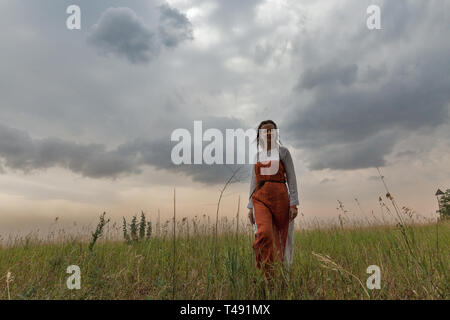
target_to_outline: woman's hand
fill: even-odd
[[[298,210],[296,206],[291,206],[289,210],[289,219],[290,221],[296,218],[298,214]]]
[[[248,216],[251,223],[252,224],[254,224],[255,223],[253,217],[253,209],[249,209]]]

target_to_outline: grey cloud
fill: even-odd
[[[131,9],[126,7],[108,8],[101,16],[97,24],[92,27],[88,36],[87,40],[89,44],[97,48],[101,54],[107,55],[112,53],[120,57],[124,57],[130,62],[135,64],[148,62],[159,55],[162,46],[169,47],[175,47],[180,43],[186,40],[193,40],[193,34],[192,25],[185,15],[175,8],[171,8],[168,4],[159,5],[160,16],[158,30],[154,31]]]
[[[360,169],[385,165],[385,160],[383,156],[391,151],[395,141],[392,133],[375,135],[363,140],[350,144],[345,143],[324,145],[310,153],[309,159],[310,163],[309,168],[315,170],[320,170],[328,168],[342,170]]]
[[[413,2],[406,0],[402,0],[394,1],[384,0],[381,7],[382,27],[389,30],[389,32],[383,32],[383,40],[387,42],[402,40],[410,40],[410,38],[414,36],[414,32],[412,32],[430,11],[430,9],[433,9],[433,5],[428,1],[417,1]],[[434,21],[439,23],[439,20]],[[443,26],[443,23],[438,25]]]
[[[418,77],[415,81],[411,81],[406,77],[394,77],[387,83],[379,88],[375,87],[368,89],[353,88],[344,92],[335,88],[319,89],[313,102],[303,110],[294,114],[287,122],[287,132],[293,136],[292,141],[297,147],[309,149],[311,156],[311,169],[317,169],[329,168],[334,169],[348,169],[361,168],[385,165],[384,156],[391,152],[397,138],[399,134],[379,134],[394,129],[397,133],[414,131],[424,127],[432,127],[448,122],[448,105],[450,101],[450,80],[441,72],[434,72],[435,66],[423,65]],[[385,139],[384,143],[378,139]]]
[[[396,127],[407,130],[414,130],[424,126],[435,126],[446,122],[448,118],[448,111],[447,106],[450,101],[450,80],[443,72],[437,73],[432,70],[432,76],[427,69],[432,66],[423,65],[418,78],[413,81],[407,76],[395,76],[387,83],[380,87],[361,89],[357,87],[344,91],[334,88],[325,88],[318,91],[312,104],[303,111],[298,113],[288,126],[292,133],[298,135],[307,146],[322,145],[332,143],[360,141],[382,130]]]
[[[259,64],[264,64],[269,58],[272,54],[273,50],[274,50],[272,46],[268,44],[264,45],[260,44],[256,44],[254,50],[254,54],[253,54],[255,62]]]
[[[325,29],[320,37],[306,39],[302,46],[310,49],[305,57],[297,50],[303,65],[315,65],[306,70],[295,88],[315,89],[308,92],[301,90],[292,90],[292,103],[282,124],[286,131],[286,136],[294,146],[303,149],[307,159],[309,168],[318,170],[327,168],[345,170],[386,165],[386,156],[395,151],[397,142],[422,129],[432,130],[449,122],[450,90],[450,66],[449,61],[450,47],[440,30],[450,27],[450,20],[440,18],[446,4],[438,3],[432,6],[428,4],[412,4],[404,11],[406,1],[386,1],[382,7],[394,9],[385,18],[382,32],[372,32],[362,29],[358,35],[361,37],[356,50],[354,46],[348,46],[348,41],[354,41],[353,35],[340,34],[343,44],[335,43],[333,48],[328,40],[335,36],[332,29]],[[376,57],[377,48],[381,48],[380,52],[386,52],[388,58]],[[322,64],[317,62],[311,53],[321,54]],[[399,29],[395,28],[393,21],[399,21]],[[394,12],[399,15],[396,20],[393,16]],[[327,52],[319,50],[326,46]],[[423,17],[417,12],[424,12]],[[308,99],[302,99],[306,94]],[[328,61],[335,61],[332,65]],[[359,81],[360,74],[363,81]]]
[[[245,1],[237,0],[228,0],[226,1],[217,1],[218,7],[213,16],[212,17],[214,23],[224,28],[228,33],[230,26],[246,24],[253,21],[255,13],[256,8],[264,1],[260,0],[249,0]]]
[[[386,64],[382,64],[378,66],[371,66],[370,64],[363,69],[365,70],[360,70],[360,74],[358,74],[358,81],[361,83],[374,83],[377,81],[381,80],[388,75],[388,72]]]
[[[310,162],[310,168],[343,168],[345,156],[351,158],[348,168],[385,164],[384,156],[395,151],[395,143],[406,134],[424,127],[431,128],[448,121],[449,66],[448,59],[450,51],[445,37],[449,24],[445,14],[449,2],[374,1],[382,7],[382,30],[370,32],[365,26],[364,11],[373,1],[345,1],[336,8],[331,7],[321,26],[316,29],[309,21],[308,11],[314,12],[315,6],[309,8],[310,1],[303,4],[308,19],[297,34],[288,33],[285,39],[272,39],[293,21],[276,25],[255,24],[255,13],[261,1],[217,1],[217,6],[203,22],[217,32],[217,41],[205,50],[184,50],[179,46],[176,55],[161,56],[152,73],[123,64],[100,63],[77,38],[85,34],[73,32],[71,38],[61,25],[60,8],[46,0],[46,8],[33,4],[32,24],[21,14],[29,7],[14,1],[15,10],[4,15],[16,14],[7,23],[22,30],[35,30],[33,42],[24,31],[14,36],[3,30],[4,47],[2,51],[1,110],[3,122],[18,128],[26,128],[34,135],[63,137],[51,161],[42,155],[39,162],[36,150],[44,148],[41,140],[31,138],[30,150],[2,151],[2,157],[9,158],[9,169],[17,163],[18,168],[64,166],[90,176],[118,176],[131,173],[147,163],[163,170],[175,170],[201,181],[219,181],[230,169],[216,166],[186,166],[171,168],[166,160],[168,144],[165,134],[155,137],[159,130],[175,123],[190,123],[188,117],[196,115],[201,119],[206,114],[232,114],[244,106],[249,106],[245,113],[251,122],[274,117],[282,131],[282,140],[304,150]],[[97,18],[112,3],[85,1],[80,4],[90,24],[98,23],[89,36],[90,41],[98,35],[97,41],[88,43],[106,54],[114,54],[133,63],[147,63],[168,45],[186,41],[188,26],[179,16],[165,21],[164,12],[146,1],[135,1],[131,6],[134,11],[110,13],[110,17],[125,19],[123,33],[137,30],[138,35],[130,37],[119,35],[108,27],[113,22]],[[245,73],[238,73],[228,68],[225,62],[232,57],[253,58],[261,65]],[[265,69],[272,56],[285,42],[292,46],[280,58],[283,63],[274,68]],[[168,22],[167,30],[181,22],[181,29],[172,34],[172,42],[162,40],[158,25],[164,26]],[[314,90],[296,90],[290,98],[284,95],[286,86],[299,84]],[[103,172],[93,164],[103,162],[100,153],[114,160]],[[102,141],[99,145],[69,143],[71,136],[78,141]],[[58,153],[65,148],[76,154],[85,154],[81,159]],[[294,16],[302,13],[287,2],[283,10],[288,10]],[[128,141],[115,148],[106,147],[117,141]],[[150,136],[153,140],[133,139],[138,136]],[[44,11],[49,19],[38,21]],[[182,62],[173,67],[172,58]],[[165,107],[165,99],[173,101]],[[229,31],[234,26],[239,32]],[[35,50],[44,44],[43,50]]]
[[[202,164],[184,164],[177,166],[170,161],[171,148],[177,143],[170,141],[170,133],[173,129],[180,128],[184,128],[193,133],[193,119],[184,119],[183,125],[177,127],[173,127],[166,134],[168,140],[160,140],[152,142],[154,148],[146,147],[147,142],[140,140],[137,144],[142,146],[135,148],[143,151],[142,153],[142,162],[153,166],[157,169],[164,169],[183,174],[187,176],[192,177],[193,181],[200,182],[206,184],[222,184],[230,177],[234,170],[240,170],[234,179],[242,181],[248,179],[250,171],[250,165],[246,164],[216,164],[212,165]],[[224,146],[225,144],[225,129],[248,129],[244,122],[239,119],[231,117],[216,117],[208,116],[201,119],[203,132],[210,128],[218,129],[222,134],[224,138]],[[237,146],[235,143],[234,148],[235,162],[237,155]],[[211,142],[202,142],[203,148]],[[225,163],[225,150],[223,150],[223,160]],[[193,162],[193,151],[190,158]]]
[[[132,63],[138,63],[147,62],[159,53],[159,45],[154,34],[136,14],[131,8],[118,7],[120,8],[108,8],[101,16],[97,24],[93,26],[88,38],[88,43],[98,48],[102,53],[107,54],[111,52],[119,56],[127,58]]]
[[[114,178],[124,174],[139,173],[135,159],[128,154],[123,152],[119,149],[110,151],[106,150],[105,146],[100,144],[80,144],[56,138],[32,139],[27,132],[16,129],[0,125],[0,155],[4,160],[4,166],[26,172],[54,167],[62,167],[85,176],[95,178],[110,177]]]
[[[160,13],[160,20],[158,30],[160,39],[163,44],[168,47],[175,47],[183,41],[188,40],[193,40],[193,31],[191,23],[185,15],[175,8],[171,8],[168,4],[164,4],[159,7]]]
[[[209,184],[224,183],[238,167],[243,167],[236,179],[245,179],[248,175],[248,165],[216,165],[199,164],[193,165],[185,164],[178,166],[174,165],[171,160],[171,151],[176,142],[170,141],[170,131],[168,127],[165,138],[151,139],[138,138],[121,144],[114,149],[108,150],[104,144],[81,144],[56,138],[34,139],[26,132],[0,124],[0,156],[3,160],[3,166],[9,168],[26,172],[47,169],[53,167],[61,167],[86,177],[95,178],[117,178],[133,174],[139,174],[145,165],[182,174],[198,182]],[[209,118],[204,121],[203,131],[209,128],[217,128],[225,134],[225,129],[244,128],[239,120],[232,118]]]
[[[356,80],[358,68],[356,64],[340,65],[337,63],[328,63],[330,64],[323,65],[316,68],[310,68],[305,71],[304,74],[299,81],[298,87],[301,88],[311,89],[317,86],[321,86],[334,84],[349,85],[353,83]]]
[[[396,155],[397,157],[412,156],[414,156],[418,154],[420,152],[413,150],[403,150],[405,151],[397,152]]]

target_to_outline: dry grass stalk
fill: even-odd
[[[359,278],[355,275],[345,269],[341,266],[335,262],[327,255],[323,255],[316,253],[313,250],[312,254],[322,263],[321,266],[327,269],[329,269],[338,272],[342,272],[349,275],[357,280],[368,297],[370,300],[370,296],[367,290]]]

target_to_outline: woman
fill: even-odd
[[[255,235],[253,246],[256,256],[257,268],[264,271],[266,277],[269,281],[274,275],[276,262],[282,261],[285,267],[289,267],[292,261],[293,249],[293,237],[294,219],[297,215],[298,198],[296,176],[291,156],[289,150],[280,143],[277,133],[277,126],[273,120],[267,120],[260,123],[257,134],[257,158],[253,166],[248,207],[249,211],[249,218],[254,227]]]

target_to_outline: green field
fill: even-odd
[[[295,253],[290,275],[290,281],[285,281],[281,277],[269,288],[255,267],[255,260],[252,248],[253,235],[249,229],[238,233],[232,231],[232,226],[218,237],[216,242],[212,232],[204,234],[194,232],[177,237],[175,247],[176,255],[174,260],[174,248],[169,226],[167,234],[130,244],[101,238],[90,251],[88,241],[69,239],[48,243],[26,239],[0,249],[0,299],[264,299],[449,299],[450,295],[448,267],[450,256],[450,222],[423,225],[355,227],[344,228],[334,227],[311,230],[297,230],[295,234]],[[67,275],[66,268],[70,265],[78,265],[81,270],[81,289],[69,290],[66,285]],[[368,265],[378,265],[381,270],[381,289],[367,290],[366,281],[369,276],[366,272]],[[214,260],[215,247],[217,254]]]

